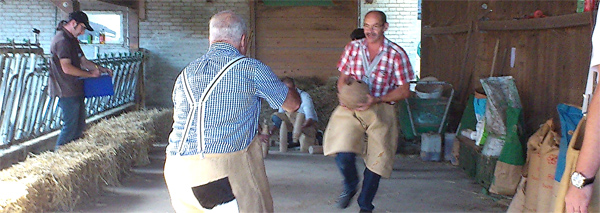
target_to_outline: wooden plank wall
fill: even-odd
[[[511,0],[486,2],[482,1],[439,1],[423,0],[423,19],[421,76],[433,75],[454,85],[458,95],[453,105],[455,117],[463,111],[467,96],[472,93],[475,87],[480,87],[480,79],[490,76],[495,54],[494,76],[514,76],[524,110],[525,132],[529,135],[536,131],[547,119],[554,119],[559,129],[559,121],[556,107],[560,102],[581,107],[589,66],[591,47],[591,36],[594,16],[590,12],[576,14],[576,1],[549,1]],[[548,17],[537,19],[520,19],[525,16],[531,16],[536,9],[542,10]],[[510,66],[511,48],[515,48],[515,64]],[[489,9],[482,9],[483,2]],[[454,124],[460,121],[454,120]]]
[[[350,41],[349,34],[357,27],[358,5],[355,0],[339,0],[334,2],[336,6],[266,6],[257,1],[256,10],[256,58],[269,65],[278,76],[307,77],[316,77],[322,80],[339,75],[336,66],[345,45]]]

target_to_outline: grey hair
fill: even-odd
[[[241,41],[241,37],[246,34],[247,27],[245,20],[233,12],[234,11],[227,10],[226,11],[222,11],[216,14],[210,19],[209,26],[209,35],[211,44],[218,41],[228,41],[238,45]]]

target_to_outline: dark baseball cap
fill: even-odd
[[[80,11],[76,11],[69,14],[69,20],[74,20],[79,23],[84,23],[87,30],[92,31],[94,31],[92,27],[90,26],[88,17],[84,12]]]

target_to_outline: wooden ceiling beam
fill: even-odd
[[[80,10],[79,1],[77,0],[51,0],[53,4],[59,8],[59,9],[68,14],[69,13]]]
[[[127,7],[137,12],[139,19],[144,20],[146,12],[145,11],[145,0],[99,0],[99,1],[111,4]]]

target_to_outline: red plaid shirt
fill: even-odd
[[[367,70],[363,61],[369,58],[369,54],[365,43],[365,39],[355,40],[346,45],[345,50],[337,66],[339,71],[356,79],[366,81],[370,86],[371,94],[375,97],[379,97],[385,95],[395,89],[397,86],[405,84],[414,79],[414,72],[405,51],[398,45],[385,38],[379,54],[372,62],[377,61],[377,57],[381,58],[369,76],[365,76]]]

